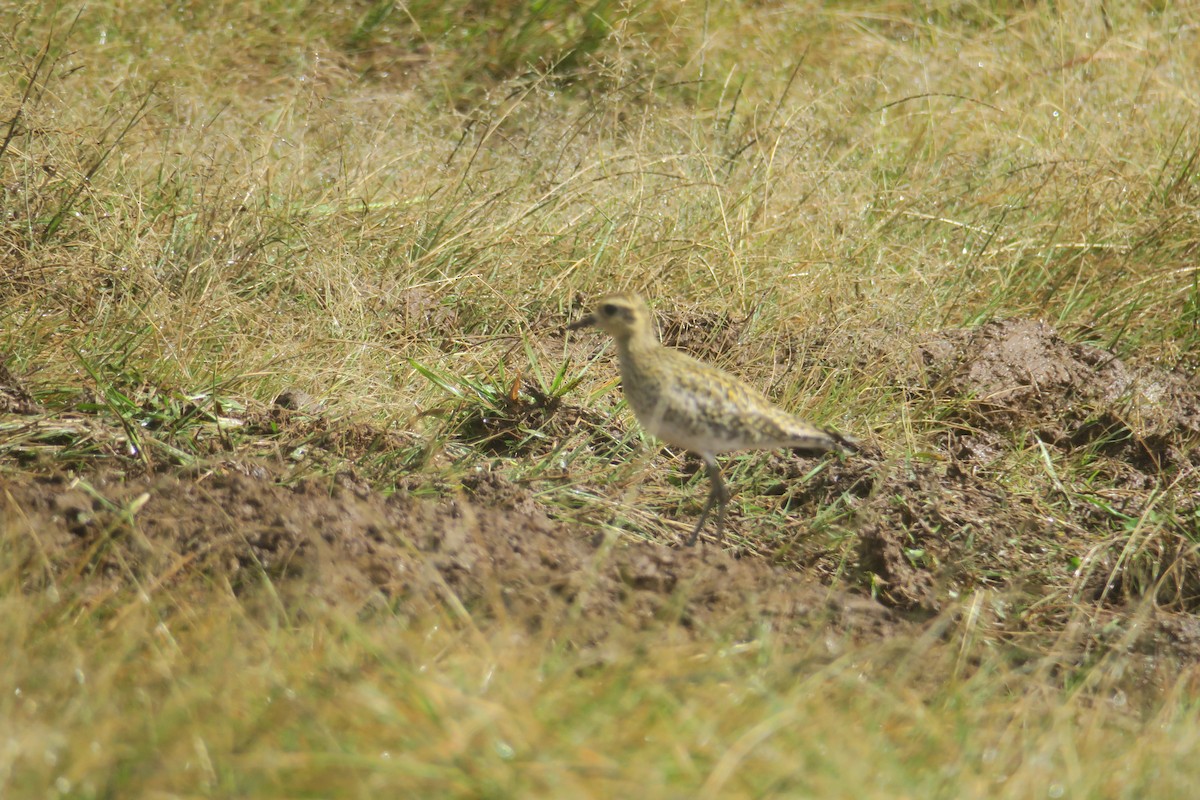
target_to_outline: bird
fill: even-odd
[[[726,506],[731,496],[715,456],[736,450],[790,448],[809,454],[857,451],[857,439],[807,422],[777,407],[766,396],[728,372],[660,342],[649,306],[638,294],[622,292],[599,297],[587,315],[566,326],[569,332],[596,326],[615,339],[623,392],[639,423],[655,438],[699,456],[704,461],[711,487],[698,521],[685,545],[694,546],[715,504],[717,508],[716,541],[723,544]]]

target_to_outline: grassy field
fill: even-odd
[[[0,8],[0,648],[0,795],[106,797],[1190,797],[1200,777],[1200,453],[1200,73],[1195,68],[1200,10],[1171,2],[610,3],[179,2],[17,2]],[[613,290],[640,291],[654,304],[665,340],[736,372],[792,411],[863,438],[867,452],[844,462],[756,452],[723,459],[732,490],[729,549],[677,550],[708,490],[699,462],[645,438],[620,398],[611,345],[599,334],[564,332],[593,296]]]

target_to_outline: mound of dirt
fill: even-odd
[[[950,457],[902,462],[886,461],[870,451],[844,461],[832,461],[815,471],[812,459],[783,454],[772,459],[773,472],[783,480],[778,488],[793,491],[785,505],[795,518],[812,518],[841,502],[857,537],[856,562],[850,566],[875,597],[888,606],[926,616],[940,610],[948,598],[963,597],[976,590],[1004,587],[1004,576],[1046,570],[1038,543],[1056,534],[1049,519],[1037,513],[1028,499],[1016,497],[1000,484],[952,453]],[[846,570],[837,553],[829,563],[816,542],[806,541],[781,542],[818,570],[832,575]],[[772,487],[768,494],[784,493]]]
[[[435,502],[399,493],[386,497],[342,473],[332,487],[309,480],[291,488],[275,484],[269,464],[227,464],[219,467],[123,480],[98,474],[79,481],[51,477],[12,484],[2,502],[4,522],[38,544],[25,554],[22,570],[31,586],[82,574],[97,584],[155,587],[198,572],[219,574],[236,588],[256,584],[265,573],[283,595],[312,596],[362,609],[383,605],[414,616],[437,610],[465,608],[474,618],[516,618],[532,629],[574,616],[585,646],[602,640],[615,630],[668,623],[687,629],[745,630],[748,636],[766,621],[779,636],[811,638],[814,628],[834,630],[850,638],[889,636],[903,625],[879,604],[837,592],[757,560],[738,560],[717,550],[675,550],[639,542],[613,544],[549,518],[525,495],[497,479],[481,480],[475,499],[466,495]]]
[[[774,456],[771,470],[788,484],[789,507],[810,518],[841,501],[857,538],[857,562],[851,567],[878,598],[895,608],[928,613],[979,588],[1004,588],[1018,575],[1026,590],[1058,592],[1084,581],[1079,594],[1109,604],[1131,601],[1157,586],[1158,600],[1185,608],[1193,607],[1200,577],[1187,532],[1155,539],[1156,551],[1133,560],[1123,549],[1129,523],[1152,511],[1165,488],[1195,486],[1200,465],[1200,386],[1196,379],[1150,367],[1132,366],[1098,347],[1067,342],[1044,322],[1017,319],[991,322],[974,329],[952,329],[921,337],[865,334],[848,341],[842,332],[811,334],[806,353],[837,354],[848,361],[841,367],[861,371],[882,368],[885,381],[943,412],[952,410],[932,452],[899,463],[868,452],[815,472],[811,460]],[[1023,435],[1062,455],[1087,447],[1095,503],[1078,502],[1048,476],[1045,486],[1010,487],[999,473],[1014,448],[1030,445]],[[1194,516],[1195,501],[1174,492],[1182,519]],[[810,549],[803,560],[822,568],[822,555]],[[1086,561],[1077,577],[1072,558]],[[793,552],[806,544],[786,542]],[[829,570],[846,570],[840,561]]]
[[[920,343],[920,357],[929,377],[929,385],[943,402],[960,407],[961,419],[969,425],[990,431],[1009,431],[1030,428],[1046,443],[1071,448],[1097,443],[1109,454],[1131,460],[1141,467],[1158,470],[1193,464],[1195,442],[1200,439],[1200,387],[1194,379],[1152,368],[1131,367],[1111,353],[1090,345],[1066,343],[1051,327],[1040,321],[1018,319],[989,322],[975,329],[943,331]]]

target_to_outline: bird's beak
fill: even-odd
[[[566,330],[572,331],[587,327],[594,326],[596,323],[596,317],[590,314],[568,325]]]

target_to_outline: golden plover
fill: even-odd
[[[589,314],[568,326],[568,331],[596,325],[614,337],[616,343],[623,389],[628,403],[645,429],[663,441],[699,455],[706,465],[712,487],[697,524],[685,544],[694,545],[714,503],[717,507],[717,541],[722,542],[725,511],[730,495],[716,460],[716,454],[745,449],[793,448],[814,453],[857,449],[854,439],[801,420],[773,405],[766,397],[727,372],[660,343],[649,307],[637,294],[618,293],[601,298]]]

